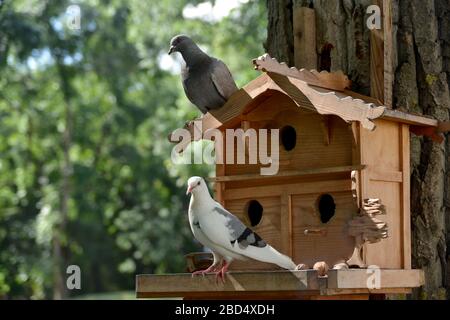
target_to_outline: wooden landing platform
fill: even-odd
[[[419,287],[424,284],[424,274],[422,270],[405,270],[383,269],[378,270],[379,274],[379,289],[369,289],[367,283],[377,284],[375,280],[376,276],[371,270],[363,269],[352,269],[348,270],[330,270],[327,277],[319,278],[315,270],[284,271],[232,272],[227,273],[227,280],[225,284],[221,283],[216,284],[214,274],[193,277],[189,274],[147,275],[136,275],[136,297],[142,298],[183,297],[187,299],[278,299],[307,299],[321,297],[337,298],[341,296],[349,299],[358,298],[365,298],[372,294],[410,293],[412,288]]]

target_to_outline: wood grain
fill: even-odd
[[[211,297],[224,296],[238,298],[250,295],[257,297],[271,294],[281,296],[296,293],[320,295],[319,280],[322,281],[322,294],[337,294],[384,293],[403,293],[408,289],[423,285],[424,279],[423,270],[380,270],[382,289],[367,290],[367,280],[370,275],[365,269],[351,270],[329,270],[328,279],[318,279],[315,270],[255,272],[228,272],[226,284],[216,284],[213,273],[202,277],[193,277],[189,274],[153,275],[136,275],[136,294],[138,298],[163,297]]]
[[[301,68],[312,69],[317,69],[316,37],[315,13],[314,9],[302,6],[294,5],[293,16],[294,47],[294,59],[296,68],[301,69]]]

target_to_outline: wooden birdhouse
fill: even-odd
[[[332,297],[367,298],[370,294],[407,293],[423,284],[423,271],[411,269],[410,186],[410,132],[435,134],[437,120],[386,108],[375,99],[357,94],[348,89],[350,82],[344,74],[301,70],[288,67],[265,55],[254,60],[255,68],[264,72],[234,94],[222,108],[208,113],[188,126],[194,140],[204,139],[212,129],[219,130],[224,138],[228,129],[258,132],[262,129],[279,132],[277,136],[271,135],[255,144],[242,137],[246,160],[244,164],[224,162],[216,165],[215,197],[223,206],[236,215],[276,249],[292,258],[298,266],[298,271],[283,271],[275,266],[253,261],[233,262],[228,276],[231,280],[222,285],[215,284],[213,277],[193,278],[189,275],[154,276],[144,275],[137,277],[137,294],[141,297],[168,296],[181,296],[189,298],[226,297],[254,297],[303,298]],[[271,166],[273,162],[248,163],[254,148],[268,148],[278,149],[277,172],[272,175],[261,174],[261,168]],[[229,143],[220,143],[216,155],[226,159],[229,154],[237,155],[238,143],[229,151]]]

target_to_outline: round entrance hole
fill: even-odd
[[[263,206],[256,200],[251,200],[247,205],[247,215],[249,219],[251,226],[253,227],[259,224],[262,218],[263,212]]]
[[[287,125],[289,126],[286,126],[282,127],[280,131],[281,143],[286,151],[290,151],[294,149],[296,145],[297,141],[297,136],[296,131],[294,127]]]
[[[326,223],[330,221],[330,219],[334,216],[336,207],[336,205],[332,196],[328,194],[324,194],[319,197],[318,202],[318,207],[320,215],[320,219],[322,223]]]

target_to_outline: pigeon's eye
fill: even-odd
[[[201,181],[200,181],[196,184],[199,185],[201,184]]]

